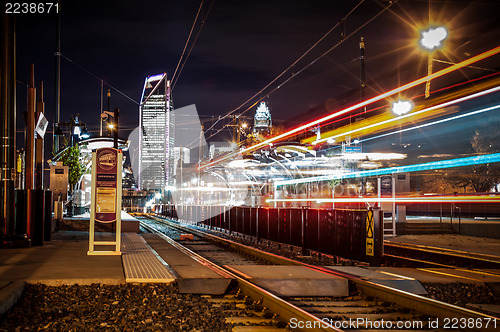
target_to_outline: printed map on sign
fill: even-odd
[[[98,186],[97,191],[97,197],[96,208],[97,212],[102,213],[106,212],[113,213],[115,212],[115,207],[116,189],[114,188],[99,188]]]

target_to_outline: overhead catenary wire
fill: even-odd
[[[189,42],[197,21],[203,5],[204,4],[204,0],[202,0],[199,7],[193,23],[191,28],[187,39],[180,57],[176,67],[172,76],[172,81],[176,78],[176,74],[182,61]]]
[[[137,105],[141,104],[135,100],[131,97],[126,94],[103,79],[99,77],[95,74],[85,68],[66,56],[62,54],[59,55],[69,62],[101,82],[102,82],[107,86],[117,92]]]
[[[173,91],[173,90],[184,67],[190,55],[199,36],[205,23],[208,16],[213,5],[215,0],[212,0],[207,12],[202,18],[201,24],[194,39],[193,43],[192,43],[186,56],[180,67],[179,72],[172,80],[171,90]],[[200,6],[200,10],[203,3],[203,0],[201,5]],[[187,47],[187,42],[186,45]]]
[[[235,112],[246,105],[256,97],[260,95],[270,86],[274,83],[291,69],[311,51],[320,43],[332,32],[338,27],[362,4],[366,0],[360,0],[356,6],[352,9],[338,22],[327,32],[305,52],[296,60],[284,70],[275,78],[265,86],[240,105],[229,112],[222,117],[217,120],[207,131],[211,129],[221,120]],[[259,100],[251,105],[250,108],[256,105],[256,104],[264,98],[260,98]],[[295,75],[293,73],[292,77]]]
[[[303,67],[273,89],[270,92],[266,93],[266,97],[270,95],[282,87],[305,70],[307,69],[335,49],[345,41],[351,37],[375,19],[386,11],[393,5],[399,1],[397,0],[390,3],[379,12],[364,23],[348,35],[326,51]],[[260,94],[264,89],[257,93],[248,100],[246,102],[225,115],[218,120],[219,121],[225,118],[239,109]],[[265,98],[261,97],[250,106],[245,109],[245,110],[239,114],[243,114],[249,110],[259,102]],[[223,130],[225,126],[206,138],[207,140],[216,135]],[[359,2],[358,5],[345,16],[344,19],[348,17],[353,11],[356,8],[361,4]],[[340,25],[338,23],[333,27],[335,28]],[[282,76],[283,73],[279,75]],[[210,130],[213,126],[209,128]]]

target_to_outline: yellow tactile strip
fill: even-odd
[[[127,282],[155,282],[168,283],[174,281],[175,277],[168,267],[168,264],[163,261],[153,250],[141,236],[135,233],[122,233],[122,260],[126,281]]]

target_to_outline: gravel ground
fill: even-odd
[[[206,299],[200,296],[179,293],[176,285],[154,284],[91,285],[86,287],[78,285],[53,287],[37,284],[26,286],[25,292],[22,298],[7,314],[0,318],[0,331],[95,331],[231,331],[232,326],[225,323],[225,318],[221,308],[216,308]]]
[[[469,303],[478,304],[500,304],[500,299],[497,298],[492,290],[487,285],[460,283],[451,283],[447,284],[439,283],[421,283],[428,292],[430,298],[464,307]]]

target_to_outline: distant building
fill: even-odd
[[[152,189],[157,190],[165,189],[165,187],[173,185],[174,162],[174,124],[173,105],[170,93],[170,81],[168,81],[166,73],[147,77],[145,80],[139,111],[139,168],[138,185],[139,189],[148,190]]]
[[[254,117],[254,121],[253,132],[256,133],[265,133],[263,132],[269,133],[272,126],[271,116],[270,111],[265,102],[261,102],[256,110],[255,116]]]

